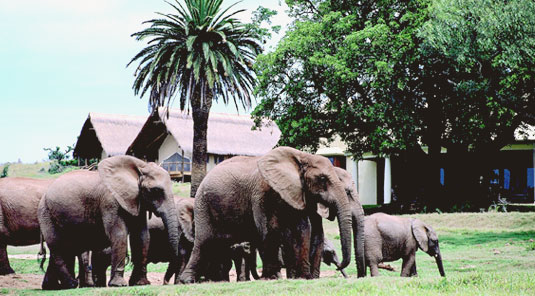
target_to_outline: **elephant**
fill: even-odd
[[[349,201],[351,210],[352,224],[354,243],[357,274],[358,277],[362,277],[366,276],[366,271],[364,245],[365,240],[364,233],[365,233],[364,228],[365,215],[360,200],[356,186],[350,173],[344,169],[337,167],[333,167],[343,185]],[[334,218],[332,213],[330,213],[329,208],[324,207],[322,204],[318,204],[317,212],[320,216],[331,220]],[[315,273],[319,275],[319,268]],[[341,272],[343,271],[337,266]],[[322,242],[316,242],[317,244]]]
[[[161,217],[168,232],[168,238],[173,250],[174,260],[178,260],[178,222],[169,174],[155,163],[148,163],[131,156],[115,156],[103,160],[99,163],[97,172],[84,170],[74,171],[64,174],[51,184],[39,204],[38,217],[41,231],[51,253],[49,263],[42,284],[43,289],[54,289],[75,288],[78,284],[70,272],[75,255],[85,251],[99,251],[111,246],[111,277],[107,286],[127,286],[124,277],[124,268],[127,249],[127,237],[129,233],[134,268],[129,281],[129,285],[139,285],[150,284],[146,277],[147,252],[149,245],[149,234],[147,224],[147,210]]]
[[[432,227],[417,219],[393,216],[382,213],[376,213],[366,217],[365,222],[365,251],[366,263],[370,268],[372,278],[378,275],[378,264],[384,262],[389,262],[402,259],[402,266],[401,277],[417,276],[415,257],[416,252],[419,248],[431,256],[435,257],[436,262],[441,276],[445,276],[437,234]]]
[[[37,244],[40,242],[39,222],[37,216],[37,210],[39,202],[49,186],[54,180],[13,177],[0,178],[0,275],[12,274],[15,271],[10,266],[6,249],[7,245],[22,246]]]
[[[173,250],[168,240],[168,237],[163,220],[153,215],[148,221],[148,228],[150,236],[150,241],[147,256],[147,263],[169,262],[163,281],[164,285],[169,283],[172,276],[175,275],[176,280],[185,267],[190,255],[193,245],[193,212],[194,198],[183,198],[176,196],[174,198],[177,215],[179,223],[178,224],[179,241],[178,250],[179,254],[178,261],[173,261]],[[97,287],[106,287],[106,270],[111,264],[111,247],[103,250],[94,252],[91,259],[91,269],[93,273],[93,279]]]
[[[206,262],[213,260],[213,253],[228,250],[231,245],[246,241],[256,246],[262,254],[263,266],[262,278],[267,279],[277,278],[280,273],[280,265],[278,261],[278,252],[284,235],[287,250],[293,259],[285,263],[295,270],[295,278],[311,278],[310,242],[323,237],[323,231],[308,220],[312,214],[316,215],[316,203],[321,203],[330,209],[338,220],[342,250],[341,268],[345,268],[350,262],[351,252],[351,211],[345,190],[329,160],[322,156],[309,154],[289,147],[277,147],[261,157],[235,157],[224,161],[209,172],[199,186],[195,199],[195,236],[194,245],[190,259],[179,280],[184,283],[190,283],[198,280],[199,274]]]
[[[243,242],[231,246],[232,261],[234,262],[235,270],[236,268],[237,281],[249,281],[251,274],[255,280],[260,279],[256,269],[256,249],[248,242]]]
[[[340,268],[340,262],[336,252],[332,243],[332,242],[327,239],[325,239],[324,244],[324,246],[322,254],[322,261],[329,266],[332,264],[334,264],[342,274],[344,278],[348,277],[344,270]]]

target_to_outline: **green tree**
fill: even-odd
[[[287,2],[295,22],[274,52],[259,57],[257,64],[259,82],[256,92],[263,99],[253,113],[258,119],[265,117],[275,119],[283,134],[283,144],[304,148],[317,149],[319,137],[331,138],[337,134],[348,144],[350,152],[357,155],[370,151],[379,154],[394,154],[416,155],[424,160],[422,179],[428,198],[439,200],[439,178],[443,147],[448,148],[448,155],[453,161],[448,179],[453,195],[459,201],[477,194],[475,187],[486,169],[484,160],[512,140],[514,130],[523,124],[534,124],[535,101],[532,97],[534,89],[535,25],[535,2],[527,0],[505,1],[491,0],[479,1],[441,0],[393,1],[352,1],[295,0]]]
[[[74,160],[70,159],[72,157],[68,154],[73,151],[73,146],[68,146],[63,152],[59,146],[54,147],[56,148],[43,148],[43,150],[48,152],[48,157],[51,162],[50,166],[48,170],[49,173],[54,174],[62,172],[67,166],[76,164]]]
[[[3,178],[8,177],[8,174],[10,163],[6,163],[3,168],[1,173],[0,174],[0,178]]]
[[[181,110],[191,108],[194,125],[191,196],[194,197],[198,186],[206,173],[207,145],[207,124],[212,100],[222,99],[225,104],[233,101],[237,109],[239,104],[246,108],[251,107],[251,95],[256,82],[252,71],[252,67],[257,55],[261,52],[260,42],[263,38],[254,30],[233,17],[244,10],[229,12],[235,4],[222,10],[222,0],[184,0],[184,5],[178,2],[171,5],[175,13],[160,14],[163,18],[148,20],[149,27],[132,35],[139,41],[150,38],[146,47],[133,57],[129,64],[139,61],[133,86],[136,95],[142,96],[149,90],[149,105],[152,109],[171,104],[173,99],[178,96]]]

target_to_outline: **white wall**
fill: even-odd
[[[361,202],[364,205],[372,205],[377,204],[377,164],[375,161],[367,160],[359,160],[358,163],[358,169],[357,167],[358,175],[358,190]]]
[[[158,151],[158,163],[161,163],[175,153],[177,153],[182,154],[182,150],[180,149],[178,144],[172,135],[168,134],[167,136],[160,147]]]

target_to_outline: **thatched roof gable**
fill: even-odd
[[[124,155],[127,149],[138,134],[146,120],[147,116],[140,116],[96,113],[90,112],[85,122],[74,150],[74,155],[84,158],[100,158],[103,150],[107,156]]]
[[[261,129],[251,130],[254,124],[249,115],[239,115],[216,113],[211,112],[209,118],[208,124],[207,139],[208,145],[207,149],[209,154],[228,155],[242,155],[253,156],[265,154],[273,148],[278,142],[281,133],[276,124],[272,122],[265,121]],[[163,141],[164,135],[171,134],[183,150],[186,156],[191,157],[193,148],[193,124],[192,115],[175,109],[170,109],[168,118],[165,108],[160,108],[157,113],[153,113],[146,122],[139,135],[128,149],[128,153],[139,157],[142,155],[150,155],[155,156],[155,152],[148,150],[143,152],[139,151],[152,143],[155,148]],[[151,129],[153,132],[146,132]],[[165,126],[165,131],[161,128]]]

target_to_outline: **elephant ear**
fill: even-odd
[[[417,242],[419,246],[424,252],[428,252],[428,238],[426,225],[421,221],[417,219],[413,219],[411,223],[412,231],[413,235]]]
[[[279,147],[266,154],[258,160],[257,165],[260,173],[268,184],[280,195],[283,200],[296,209],[303,210],[305,206],[304,192],[299,171],[300,157],[302,152],[292,148],[286,147]]]
[[[178,210],[178,220],[181,227],[183,231],[184,235],[188,241],[193,242],[194,240],[194,198],[188,198],[183,201],[181,205],[177,206]]]
[[[132,156],[114,156],[101,161],[98,165],[98,172],[103,183],[124,210],[134,216],[138,216],[140,207],[139,194],[140,171],[146,164],[146,163]]]

